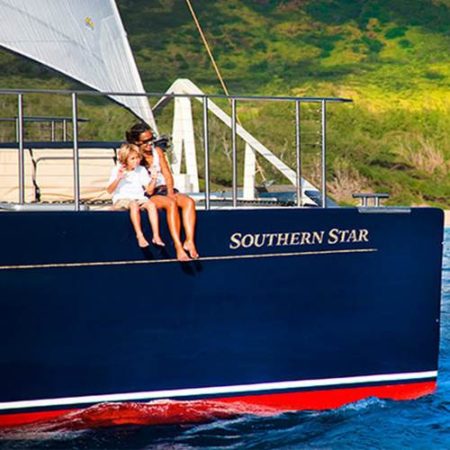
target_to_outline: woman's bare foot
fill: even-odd
[[[183,245],[184,250],[187,251],[192,259],[198,259],[199,257],[199,255],[197,251],[194,243],[186,241]]]
[[[177,259],[178,261],[182,262],[186,262],[191,260],[191,259],[182,247],[176,249]]]
[[[148,241],[145,238],[143,234],[138,234],[136,236],[138,243],[139,247],[144,248],[148,247],[149,245]]]
[[[163,247],[165,246],[165,244],[159,236],[155,237],[152,238],[152,243],[155,245]]]

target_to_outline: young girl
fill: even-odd
[[[141,224],[140,210],[143,209],[147,210],[153,235],[152,242],[156,245],[163,246],[165,245],[159,234],[159,223],[157,209],[154,203],[144,195],[144,190],[152,181],[146,169],[140,165],[141,160],[141,156],[138,146],[131,144],[123,144],[120,148],[118,154],[118,158],[120,165],[113,168],[107,189],[108,193],[113,194],[113,205],[114,209],[128,209],[130,212],[130,218],[135,231],[138,244],[142,249],[150,245],[143,235]]]

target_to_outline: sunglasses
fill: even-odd
[[[146,140],[140,141],[138,141],[140,145],[145,145],[150,143],[154,140],[153,136],[152,138]]]

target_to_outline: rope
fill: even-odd
[[[215,71],[223,89],[226,95],[229,96],[229,92],[226,85],[224,80],[217,65],[211,50],[198,20],[195,12],[191,4],[190,0],[186,0],[186,2],[193,18],[198,30],[204,45],[212,63]]]
[[[0,265],[0,271],[40,269],[45,269],[95,267],[131,265],[146,265],[176,263],[181,264],[177,259],[167,259],[165,260],[137,260],[109,261],[70,263],[50,263],[15,265]],[[278,253],[248,254],[246,255],[230,255],[202,257],[198,260],[189,262],[189,264],[195,263],[196,264],[208,261],[220,261],[240,259],[244,260],[249,259],[274,258],[304,256],[311,256],[335,254],[364,253],[378,252],[377,248],[362,248],[360,249],[323,250],[313,251]]]
[[[187,5],[190,11],[194,21],[196,25],[202,40],[210,59],[217,76],[221,85],[225,95],[230,96],[228,89],[222,76],[218,66],[215,60],[211,50],[198,19],[196,14],[193,8],[190,0],[186,0]],[[261,175],[264,182],[266,179],[263,168],[255,158],[255,163],[257,170]],[[237,118],[238,124],[242,126],[242,124],[240,121],[238,116]]]

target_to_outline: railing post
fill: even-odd
[[[237,208],[237,150],[236,127],[236,99],[232,98],[231,102],[232,118],[232,176],[232,204],[233,208]]]
[[[25,174],[24,151],[24,126],[23,103],[23,94],[18,94],[18,111],[17,130],[17,134],[19,146],[19,203],[24,205],[25,201]]]
[[[321,103],[321,146],[322,172],[321,176],[322,188],[322,208],[327,208],[327,201],[326,178],[326,100],[322,100]]]
[[[55,140],[55,121],[53,120],[51,120],[51,141],[54,142]]]
[[[203,128],[204,138],[205,172],[205,209],[208,210],[210,209],[210,184],[209,161],[209,139],[208,116],[208,98],[206,95],[203,99]]]
[[[297,206],[302,206],[303,201],[302,200],[302,178],[301,155],[301,143],[300,124],[301,102],[298,100],[296,100],[295,105],[295,113],[296,135],[296,188]]]
[[[74,183],[74,190],[75,210],[78,211],[80,210],[80,187],[79,164],[79,159],[78,136],[78,116],[77,97],[77,93],[73,92],[72,95],[72,118],[73,140],[73,161]]]
[[[16,141],[18,144],[19,140],[19,119],[17,116],[15,119],[15,131]]]

